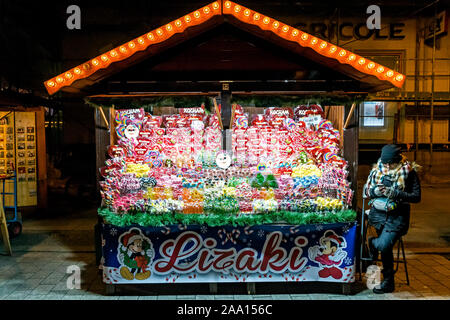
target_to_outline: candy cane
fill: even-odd
[[[293,234],[297,233],[299,231],[298,227],[292,226],[294,227],[290,227],[290,233]]]
[[[220,239],[224,239],[223,235],[221,234],[225,233],[225,230],[224,229],[220,229],[218,232],[218,235]],[[224,245],[227,241],[226,237],[225,240],[222,241],[222,245]]]
[[[165,229],[160,231],[165,235],[168,235],[170,232],[170,228],[169,228],[165,226],[163,228]]]
[[[232,238],[233,236],[235,237],[230,239],[235,245],[236,243],[236,239],[239,238],[239,237],[241,233],[238,229],[234,229],[231,234]],[[236,235],[236,236],[233,235],[237,234]]]
[[[244,233],[247,235],[249,235],[253,233],[255,231],[253,230],[249,230],[251,226],[246,226],[244,229]]]

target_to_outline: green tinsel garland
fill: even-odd
[[[291,225],[322,224],[326,223],[349,222],[355,221],[357,213],[353,210],[345,210],[337,212],[325,212],[321,213],[311,212],[304,213],[296,212],[281,211],[265,214],[247,214],[239,215],[217,214],[204,215],[200,214],[166,214],[158,215],[141,212],[133,214],[117,214],[111,211],[107,208],[99,208],[98,213],[107,223],[121,227],[136,224],[142,226],[156,226],[158,227],[175,224],[183,224],[188,225],[197,224],[201,225],[205,224],[211,227],[225,225],[241,226],[271,224],[283,222]]]

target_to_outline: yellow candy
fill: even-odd
[[[150,171],[150,167],[146,164],[128,163],[127,166],[126,173],[134,173],[137,178],[143,177],[148,175],[149,171]]]

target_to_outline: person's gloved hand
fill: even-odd
[[[374,188],[373,191],[375,195],[379,197],[383,196],[382,188],[381,190],[378,186]]]
[[[397,193],[395,188],[391,187],[386,187],[388,188],[384,188],[384,191],[383,189],[382,194],[386,197],[390,199],[393,199],[396,195]]]

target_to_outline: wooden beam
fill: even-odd
[[[344,125],[344,129],[347,129],[349,122],[354,112],[355,106],[357,104],[353,103],[351,107],[350,111],[347,117]]]
[[[107,127],[109,127],[109,123],[108,120],[107,120],[102,107],[100,107],[98,108],[102,117],[102,118],[104,121]]]
[[[39,107],[39,111],[35,111],[36,117],[36,139],[37,153],[36,157],[37,167],[37,207],[43,209],[48,208],[48,191],[47,168],[47,153],[45,133],[45,111],[44,107]]]

